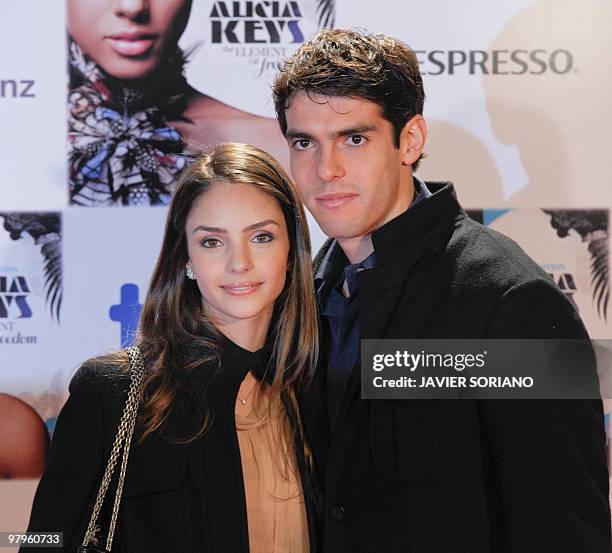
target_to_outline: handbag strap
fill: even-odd
[[[86,547],[92,539],[104,500],[115,470],[120,453],[122,453],[122,457],[117,488],[114,500],[108,535],[106,541],[106,551],[110,551],[114,535],[125,477],[131,442],[135,427],[145,369],[143,356],[138,346],[131,346],[125,349],[129,359],[131,380],[126,403],[120,421],[111,452],[100,487],[98,491],[90,520],[81,547]]]

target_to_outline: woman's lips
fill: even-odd
[[[253,293],[261,286],[262,282],[246,282],[244,283],[239,283],[224,285],[221,286],[225,293],[234,296],[241,296],[248,295]]]
[[[118,35],[114,35],[105,37],[106,42],[119,54],[126,57],[135,57],[144,55],[151,50],[156,40],[156,37],[150,35],[142,36]]]
[[[316,199],[319,204],[326,208],[330,208],[331,209],[341,207],[345,205],[357,197],[357,194],[347,193],[334,193],[332,194],[327,194],[317,197]]]

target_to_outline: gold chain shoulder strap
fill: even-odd
[[[127,399],[103,478],[97,495],[93,510],[81,547],[76,550],[86,552],[93,537],[100,512],[121,452],[122,457],[117,487],[105,550],[110,552],[114,535],[121,499],[131,442],[135,427],[143,378],[145,370],[143,356],[137,345],[126,348],[130,366],[130,375],[131,381]]]

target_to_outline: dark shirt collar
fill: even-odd
[[[362,261],[354,264],[349,264],[344,267],[342,279],[343,283],[346,279],[346,284],[348,288],[349,296],[354,299],[358,291],[358,273],[363,270],[372,269],[376,266],[376,258],[375,253],[373,250],[370,255]]]
[[[429,189],[425,181],[416,176],[413,176],[413,180],[416,192],[415,196],[411,205],[410,208],[414,207],[416,205],[423,200],[430,197],[432,193]]]
[[[226,363],[232,369],[245,370],[251,370],[258,380],[265,380],[270,383],[273,379],[274,375],[274,371],[270,364],[270,360],[272,352],[272,344],[266,344],[260,349],[254,352],[245,349],[240,346],[221,333],[220,334],[219,344],[222,356]]]

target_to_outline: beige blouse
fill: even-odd
[[[309,553],[309,539],[305,507],[299,474],[296,468],[295,455],[292,456],[290,466],[284,471],[284,458],[273,439],[276,425],[271,423],[271,418],[280,416],[268,413],[269,389],[263,392],[256,378],[249,372],[241,384],[235,406],[236,425],[244,478],[247,512],[250,553]]]

